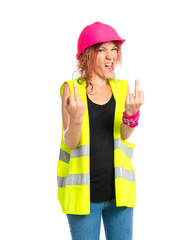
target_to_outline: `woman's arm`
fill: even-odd
[[[124,141],[125,140],[131,135],[135,128],[132,128],[127,125],[123,123],[123,120],[120,128],[121,133],[121,137]],[[127,90],[127,96],[129,93],[129,84]],[[126,112],[127,115],[131,115],[133,114],[129,113]]]
[[[131,135],[135,128],[132,128],[126,125],[122,122],[120,129],[121,131],[121,138],[124,140],[128,138],[129,138],[130,134]]]
[[[64,102],[67,101],[67,97],[69,96],[70,91],[67,83],[65,83],[63,88],[62,103],[62,118],[63,122],[64,134],[63,138],[65,143],[68,147],[72,149],[76,147],[78,145],[80,138],[81,134],[81,130],[83,119],[84,118],[78,119],[74,119],[70,118],[70,117],[64,106]]]

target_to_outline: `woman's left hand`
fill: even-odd
[[[129,95],[129,86],[128,88],[127,97],[126,95],[125,110],[127,115],[132,115],[136,114],[141,106],[144,102],[144,93],[143,91],[139,91],[139,81],[137,78],[135,81],[135,95],[134,97],[133,93],[131,93]]]

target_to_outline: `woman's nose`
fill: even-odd
[[[106,58],[108,59],[112,59],[113,55],[112,52],[108,52],[110,51],[106,52]]]

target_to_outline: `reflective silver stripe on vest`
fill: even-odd
[[[59,187],[64,187],[67,185],[90,185],[90,174],[69,174],[65,177],[61,177],[57,176],[58,186]],[[123,167],[115,167],[115,178],[124,178],[129,181],[135,181],[135,171],[130,171],[126,169]]]
[[[65,187],[65,185],[90,185],[90,174],[69,174],[65,177],[61,177],[57,176],[58,186],[59,187]]]
[[[124,145],[121,139],[122,138],[116,138],[118,139],[114,139],[114,149],[122,149],[126,156],[130,158],[132,158],[133,154],[133,148],[132,148],[128,146]]]
[[[123,167],[115,167],[115,178],[124,178],[129,181],[135,181],[135,171],[130,171],[126,169]]]
[[[59,160],[63,161],[67,163],[69,163],[70,155],[70,154],[65,151],[61,149],[60,148],[59,159]]]
[[[67,185],[90,185],[90,174],[69,174],[65,177],[61,177],[57,176],[58,186],[59,187],[64,187]],[[69,154],[65,151],[60,149],[60,153],[59,160],[69,163],[69,159],[71,158],[75,158],[85,156],[89,156],[90,152],[90,146],[88,145],[84,145],[79,147],[74,148],[71,152],[71,155]],[[115,178],[124,178],[129,181],[135,181],[135,171],[131,171],[127,170],[123,167],[116,167],[115,170]],[[123,144],[121,138],[117,138],[119,139],[114,139],[114,149],[120,149],[124,152],[127,157],[132,158],[133,154],[133,148],[130,147]]]
[[[69,163],[69,159],[71,158],[75,158],[85,156],[89,156],[89,153],[90,149],[88,145],[84,145],[79,147],[74,148],[71,152],[71,155],[65,151],[61,149],[60,148],[59,160],[63,161],[67,163]]]
[[[75,158],[85,156],[89,156],[90,152],[90,146],[86,145],[85,145],[78,147],[74,148],[71,152],[71,157],[70,154],[65,151],[61,149],[60,148],[59,160],[63,161],[67,163],[69,163],[69,159],[71,158]],[[114,149],[122,149],[126,156],[130,158],[132,158],[133,154],[133,148],[132,148],[128,146],[124,145],[121,139],[122,138],[116,138],[118,139],[114,139]]]
[[[89,156],[90,152],[90,148],[89,145],[82,145],[82,146],[74,148],[71,153],[71,154],[70,158],[74,158],[86,156]]]

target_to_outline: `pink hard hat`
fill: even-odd
[[[108,25],[100,22],[94,22],[94,23],[85,27],[82,31],[78,39],[78,43],[77,46],[78,52],[76,56],[77,60],[78,59],[81,52],[84,52],[85,49],[90,46],[95,44],[108,41],[112,41],[116,40],[120,41],[121,46],[125,41],[125,39],[121,39],[115,29]]]

